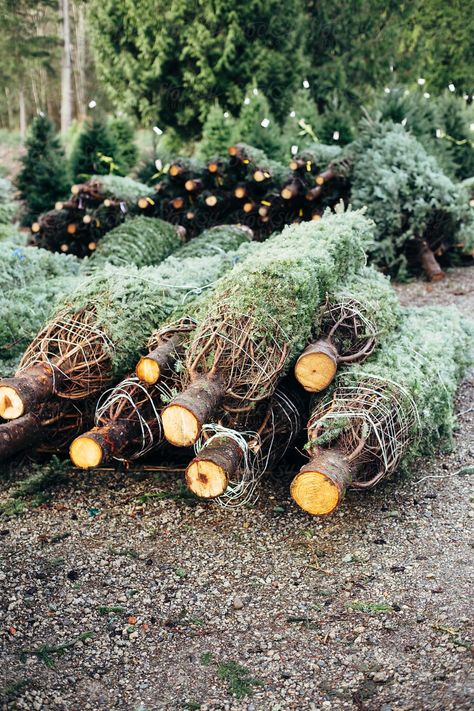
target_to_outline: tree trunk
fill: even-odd
[[[27,129],[26,120],[26,106],[25,95],[23,86],[21,86],[19,90],[19,112],[20,134],[21,140],[24,141],[26,134]]]
[[[349,464],[341,451],[337,449],[324,450],[318,449],[307,464],[302,467],[291,483],[291,496],[302,509],[313,515],[327,515],[335,511],[341,502],[347,488],[351,481],[351,473]]]
[[[333,344],[327,339],[321,339],[307,346],[296,362],[294,371],[296,379],[308,392],[320,392],[326,389],[332,381],[336,373],[338,353]]]
[[[243,455],[243,451],[237,442],[232,437],[218,436],[204,446],[197,456],[191,461],[186,470],[186,480],[188,488],[196,495],[203,498],[214,498],[223,494],[227,488],[229,480],[238,468]]]
[[[4,461],[21,451],[27,446],[31,449],[41,437],[41,424],[33,413],[29,413],[18,419],[10,421],[0,425],[0,461]]]
[[[203,425],[210,421],[224,393],[225,389],[220,379],[202,376],[193,383],[183,392],[176,397],[162,412],[162,419],[165,437],[170,444],[183,447],[193,445],[199,438]]]
[[[427,241],[423,239],[418,239],[418,252],[421,265],[429,281],[437,281],[446,277]]]
[[[61,63],[61,132],[64,136],[70,126],[72,114],[71,99],[71,55],[70,32],[69,0],[59,0],[59,9],[61,25],[62,50]]]
[[[85,118],[87,110],[86,105],[86,34],[85,11],[85,4],[81,1],[74,0],[72,6],[74,22],[74,28],[75,42],[72,48],[74,61],[73,66],[77,113],[78,120],[82,120]]]
[[[73,463],[77,466],[84,469],[98,466],[108,461],[121,452],[137,434],[137,423],[129,420],[118,420],[102,427],[96,427],[75,439],[70,446],[70,457]]]

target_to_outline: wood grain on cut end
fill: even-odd
[[[349,465],[341,453],[336,450],[321,450],[307,464],[303,466],[292,482],[290,492],[293,499],[303,510],[313,515],[326,515],[335,511],[341,502],[351,478]]]
[[[223,494],[227,488],[228,484],[228,478],[224,468],[211,461],[198,459],[192,461],[188,466],[186,470],[186,480],[188,488],[196,495],[203,498],[214,498]]]
[[[10,420],[16,419],[20,417],[24,414],[24,404],[22,399],[16,390],[9,386],[0,386],[0,416],[5,419]]]
[[[309,392],[320,392],[326,389],[332,381],[337,371],[337,352],[331,344],[324,340],[320,340],[308,346],[298,359],[295,365],[295,376],[299,383]]]
[[[142,356],[136,366],[136,376],[142,381],[148,384],[154,384],[158,382],[161,372],[159,364],[153,359],[147,356]]]
[[[70,447],[70,458],[75,466],[85,469],[98,466],[102,463],[103,457],[103,453],[102,448],[98,442],[86,435],[81,435],[73,441]]]
[[[201,430],[201,424],[195,414],[182,405],[176,404],[171,404],[164,409],[162,413],[162,420],[164,435],[167,441],[174,446],[182,447],[191,446],[198,440]]]

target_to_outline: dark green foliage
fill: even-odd
[[[296,145],[299,152],[314,142],[319,139],[321,120],[316,104],[313,99],[309,90],[302,88],[297,91],[293,96],[290,106],[290,110],[284,122],[282,130],[280,159],[290,160],[291,152],[291,147]]]
[[[353,142],[355,135],[354,112],[344,105],[334,96],[325,108],[324,112],[321,116],[318,138],[322,143],[331,144],[335,144],[343,146]]]
[[[114,161],[117,166],[116,172],[121,175],[129,175],[137,163],[138,157],[138,149],[134,142],[134,129],[132,123],[124,117],[115,117],[109,122],[108,126],[110,134],[116,146],[114,156]]]
[[[278,0],[197,4],[188,0],[138,0],[134,3],[117,3],[112,0],[94,0],[91,4],[90,18],[99,74],[116,108],[136,113],[139,117],[164,129],[171,126],[184,138],[197,137],[213,102],[217,98],[222,108],[236,115],[244,98],[245,87],[254,79],[267,96],[277,121],[286,117],[293,90],[300,80],[303,64],[303,38],[304,20],[301,0],[288,0],[284,5]]]
[[[444,143],[454,165],[454,171],[457,178],[462,180],[474,176],[474,107],[467,105],[464,99],[450,92],[446,92],[436,99],[436,103],[442,131],[439,141]]]
[[[68,195],[70,182],[63,150],[53,124],[45,115],[38,115],[34,120],[26,144],[27,152],[21,159],[22,167],[16,181],[20,196],[24,203],[24,212],[21,224],[28,225],[42,212],[50,208],[58,200]]]
[[[235,131],[240,141],[251,145],[263,151],[271,158],[278,156],[281,151],[281,131],[271,111],[267,98],[258,86],[254,83],[247,88],[245,99],[241,108]],[[269,125],[266,127],[262,126],[262,122],[269,121]]]
[[[219,156],[225,155],[228,148],[233,142],[236,131],[235,121],[229,112],[224,112],[217,100],[210,108],[203,126],[202,137],[198,147],[198,156],[204,160]]]
[[[93,175],[105,175],[117,171],[117,145],[106,124],[95,118],[94,120],[85,122],[84,126],[78,137],[71,156],[71,168],[73,180],[80,183],[88,179]]]
[[[463,232],[464,252],[470,252],[474,242],[474,231],[465,192],[451,181],[442,171],[433,157],[428,155],[422,145],[401,126],[387,123],[366,123],[362,128],[360,137],[352,148],[354,158],[351,201],[355,207],[367,206],[369,215],[376,223],[376,241],[369,251],[376,264],[401,278],[414,269],[419,269],[417,249],[417,240],[426,239],[434,252],[441,247],[449,258],[459,237],[456,233],[465,225]]]

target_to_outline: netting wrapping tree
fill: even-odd
[[[371,267],[365,267],[361,272],[351,276],[343,286],[330,293],[315,319],[315,330],[319,336],[300,355],[295,365],[295,376],[299,383],[309,392],[320,392],[329,386],[340,366],[364,361],[369,357],[380,342],[397,326],[400,314],[400,309],[397,297],[390,284],[389,279]]]
[[[144,347],[149,337],[181,303],[218,279],[232,264],[232,258],[224,253],[211,257],[187,257],[182,259],[170,257],[159,267],[134,268],[108,267],[90,277],[72,294],[25,351],[15,378],[0,381],[0,414],[6,419],[14,419],[35,409],[39,404],[54,396],[79,400],[98,392],[112,381],[116,381],[134,366],[137,352]],[[181,238],[176,233],[177,243]]]
[[[199,324],[187,348],[182,392],[162,413],[165,435],[172,444],[186,446],[196,442],[202,428],[219,408],[235,411],[251,409],[254,403],[271,396],[279,380],[310,339],[314,314],[328,292],[339,282],[362,267],[365,261],[364,247],[372,233],[373,225],[358,211],[325,215],[322,221],[290,226],[261,245],[257,261],[253,256],[242,262],[215,290],[198,320]]]
[[[433,157],[428,155],[422,145],[401,126],[387,123],[368,123],[363,127],[359,138],[352,147],[354,161],[353,165],[351,201],[355,207],[367,205],[369,215],[376,223],[376,240],[369,253],[376,264],[392,274],[401,277],[414,270],[422,269],[429,280],[442,279],[444,274],[437,259],[451,259],[456,252],[469,254],[474,249],[474,231],[470,215],[463,191],[444,174]]]
[[[467,325],[456,308],[407,308],[401,319],[399,329],[384,341],[373,357],[363,364],[341,371],[337,376],[328,394],[315,398],[308,424],[308,453],[311,460],[301,468],[291,485],[291,495],[301,508],[314,515],[327,515],[337,508],[348,486],[360,489],[370,488],[421,454],[431,454],[440,443],[450,442],[454,425],[453,402],[457,386],[466,368],[471,362],[472,327]]]

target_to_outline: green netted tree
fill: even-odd
[[[315,398],[308,426],[308,449],[310,460],[292,482],[291,491],[293,497],[304,510],[317,515],[329,514],[337,508],[348,486],[360,489],[371,488],[383,478],[401,469],[406,470],[416,457],[434,453],[440,446],[451,447],[455,420],[453,403],[458,383],[472,361],[472,328],[456,308],[425,307],[404,309],[397,331],[383,341],[376,353],[366,363],[354,366],[339,373],[327,395]]]
[[[132,123],[124,117],[119,117],[112,118],[108,124],[109,132],[116,146],[114,156],[114,161],[117,166],[116,173],[126,176],[130,174],[137,162],[138,158],[138,149],[134,141],[134,129]]]
[[[77,182],[83,182],[93,175],[104,175],[118,171],[117,155],[117,145],[106,123],[94,118],[94,120],[85,122],[83,129],[78,137],[71,156],[71,168],[73,180]]]
[[[42,114],[34,118],[26,144],[26,153],[21,159],[22,167],[15,181],[24,205],[24,210],[22,221],[23,225],[29,225],[38,215],[54,206],[55,202],[68,194],[70,182],[64,154],[59,138],[56,133],[52,121],[46,116]]]
[[[198,156],[203,160],[209,159],[213,157],[226,155],[227,150],[234,140],[235,134],[235,121],[229,112],[224,112],[217,100],[210,108],[203,127],[202,136],[201,140],[198,146]]]

